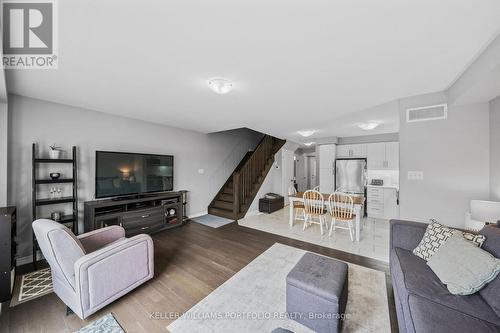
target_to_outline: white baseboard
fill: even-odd
[[[203,211],[198,213],[190,214],[188,218],[194,218],[206,215],[208,214],[208,210]]]

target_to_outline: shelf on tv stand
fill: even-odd
[[[152,233],[182,225],[184,220],[183,211],[182,192],[164,192],[156,194],[149,194],[146,196],[121,198],[123,200],[108,199],[88,201],[84,203],[84,231],[87,232],[104,227],[108,225],[120,225],[124,227],[128,237],[138,233]],[[169,215],[172,208],[176,210],[175,215]],[[178,223],[170,223],[173,218],[177,219]]]

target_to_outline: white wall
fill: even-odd
[[[8,167],[8,146],[7,142],[8,130],[8,109],[6,103],[0,103],[0,207],[7,206],[7,181],[8,177],[7,173]]]
[[[9,162],[9,203],[18,206],[18,234],[20,238],[19,252],[21,256],[30,254],[31,247],[31,144],[37,142],[41,154],[45,153],[49,144],[55,143],[61,145],[68,151],[73,144],[78,147],[79,186],[80,212],[83,213],[83,201],[92,199],[94,195],[95,150],[104,150],[166,154],[174,154],[174,190],[189,190],[188,215],[205,212],[216,191],[222,186],[222,181],[217,188],[211,189],[209,177],[218,169],[227,156],[242,140],[253,140],[257,144],[262,134],[245,129],[211,134],[204,134],[92,111],[14,95],[9,95],[9,147],[10,151]],[[82,214],[80,214],[80,231],[83,223]],[[203,174],[198,173],[198,169],[205,169]]]
[[[500,201],[500,96],[490,102],[490,200]]]
[[[288,188],[291,184],[290,179],[293,174],[293,170],[283,170],[283,164],[293,168],[293,152],[285,148],[290,147],[291,146],[284,145],[275,155],[275,161],[273,164],[256,195],[245,216],[249,216],[258,213],[258,200],[263,197],[267,193],[276,193],[285,196],[285,205],[288,204],[287,196]]]
[[[462,106],[449,106],[448,119],[444,120],[418,122],[407,124],[405,114],[407,108],[412,107],[430,105],[446,102],[446,97],[444,93],[436,93],[400,100],[400,208],[401,218],[422,221],[426,221],[430,218],[435,218],[448,225],[461,227],[464,223],[464,215],[468,208],[470,199],[489,199],[489,108],[488,103]],[[407,175],[408,171],[424,171],[424,180],[408,180]]]

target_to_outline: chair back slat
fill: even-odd
[[[308,214],[323,214],[324,208],[324,200],[323,196],[320,192],[313,190],[307,190],[303,195],[305,212]]]
[[[339,192],[335,192],[329,196],[328,200],[328,204],[329,212],[332,216],[342,219],[352,219],[354,212],[354,204],[352,196],[345,193]]]

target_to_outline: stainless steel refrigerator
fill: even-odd
[[[366,185],[367,185],[366,177],[367,164],[366,159],[337,159],[335,162],[335,190],[347,193],[358,194],[364,194]]]

